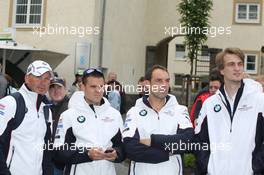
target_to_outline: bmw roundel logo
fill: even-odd
[[[77,119],[78,122],[81,123],[85,122],[85,120],[86,120],[84,116],[79,116]]]
[[[221,110],[221,106],[218,104],[217,103],[214,107],[214,111],[217,112],[219,112]]]
[[[144,109],[140,111],[139,114],[141,116],[146,116],[147,115],[147,111]]]

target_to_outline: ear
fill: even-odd
[[[220,73],[223,77],[224,76],[224,72],[222,68],[220,71]]]
[[[145,82],[145,85],[150,85],[150,80],[145,80],[144,84]]]
[[[27,85],[29,82],[29,77],[30,79],[29,75],[25,75],[24,80]]]

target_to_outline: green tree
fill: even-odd
[[[202,44],[207,40],[207,35],[209,32],[209,24],[210,12],[212,8],[213,4],[212,0],[181,0],[178,7],[178,12],[179,12],[181,16],[180,21],[182,27],[185,27],[186,31],[185,40],[185,44],[188,50],[188,58],[190,59],[191,69],[190,74],[193,75],[193,71],[194,63],[197,59],[198,53],[201,49]]]

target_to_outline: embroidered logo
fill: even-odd
[[[168,110],[170,111],[165,111],[164,113],[168,115],[173,117],[174,115],[174,111]]]
[[[106,117],[100,120],[103,120],[101,121],[108,122],[113,122],[115,120],[110,118],[111,117]]]
[[[217,112],[219,112],[221,110],[221,106],[218,104],[217,103],[214,107],[214,111]]]
[[[147,115],[147,111],[144,109],[140,111],[139,114],[141,116],[146,116]]]
[[[253,106],[243,105],[240,107],[238,107],[238,110],[241,111],[245,111],[249,110],[253,108]]]
[[[77,119],[78,122],[80,123],[84,123],[86,119],[84,116],[79,116]]]

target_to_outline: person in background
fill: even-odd
[[[17,92],[17,89],[14,87],[17,87],[16,83],[14,81],[11,76],[10,77],[7,73],[5,76],[6,80],[7,78],[8,83],[6,91],[6,95],[7,95]]]
[[[51,81],[49,89],[49,96],[52,103],[51,109],[53,116],[52,114],[53,120],[53,135],[55,135],[55,133],[57,126],[59,118],[62,112],[64,112],[68,107],[69,98],[67,95],[66,84],[65,79],[58,77],[54,77]]]
[[[193,104],[191,108],[190,117],[192,123],[195,128],[195,121],[198,117],[203,104],[206,99],[212,95],[214,95],[219,88],[220,88],[222,80],[222,78],[217,70],[215,69],[210,73],[209,80],[209,88],[205,90],[200,92],[195,99]]]
[[[5,77],[2,73],[2,66],[0,63],[0,99],[6,96],[6,91],[8,83],[8,82]]]
[[[82,74],[83,72],[79,70],[75,75],[75,81],[73,82],[71,88],[70,86],[68,93],[70,98],[74,92],[82,90]]]
[[[116,109],[120,109],[119,110],[122,115],[126,113],[126,96],[125,91],[122,86],[120,82],[118,81],[117,80],[117,74],[114,72],[110,72],[107,77],[106,84],[109,85],[111,84],[114,85],[114,88],[112,88],[113,91],[116,90],[119,92],[119,95],[117,95],[116,92],[112,93],[111,98],[115,100],[117,102],[119,101],[119,96],[120,94],[120,99],[121,101],[119,106],[121,107],[117,107],[119,105],[114,105],[112,106],[116,106]],[[107,95],[106,93],[106,96],[108,99]],[[110,98],[110,102],[112,101]],[[118,104],[118,103],[114,103],[117,104]]]
[[[263,91],[264,93],[264,75],[259,75],[258,77],[257,75],[256,81],[257,81],[262,85]]]
[[[137,89],[138,89],[139,98],[143,97],[144,95],[148,93],[148,89],[146,83],[145,77],[143,75],[138,81]]]
[[[106,82],[109,82],[115,80],[113,81],[117,81],[117,74],[114,72],[109,72],[109,74],[108,74]]]
[[[119,111],[120,113],[121,101],[121,95],[119,91],[120,87],[118,82],[114,80],[110,80],[112,81],[107,82],[107,86],[106,90],[107,88],[106,96],[108,100],[112,107]]]
[[[59,116],[60,118],[61,113],[62,113],[69,108],[68,107],[69,97],[67,96],[66,83],[64,79],[59,77],[54,77],[51,81],[49,89],[49,96],[52,103],[51,109],[52,113],[53,124],[52,133],[52,141],[54,141],[56,130],[58,126]],[[54,164],[53,175],[62,175],[63,173],[64,165],[65,167],[64,163],[54,161]]]

